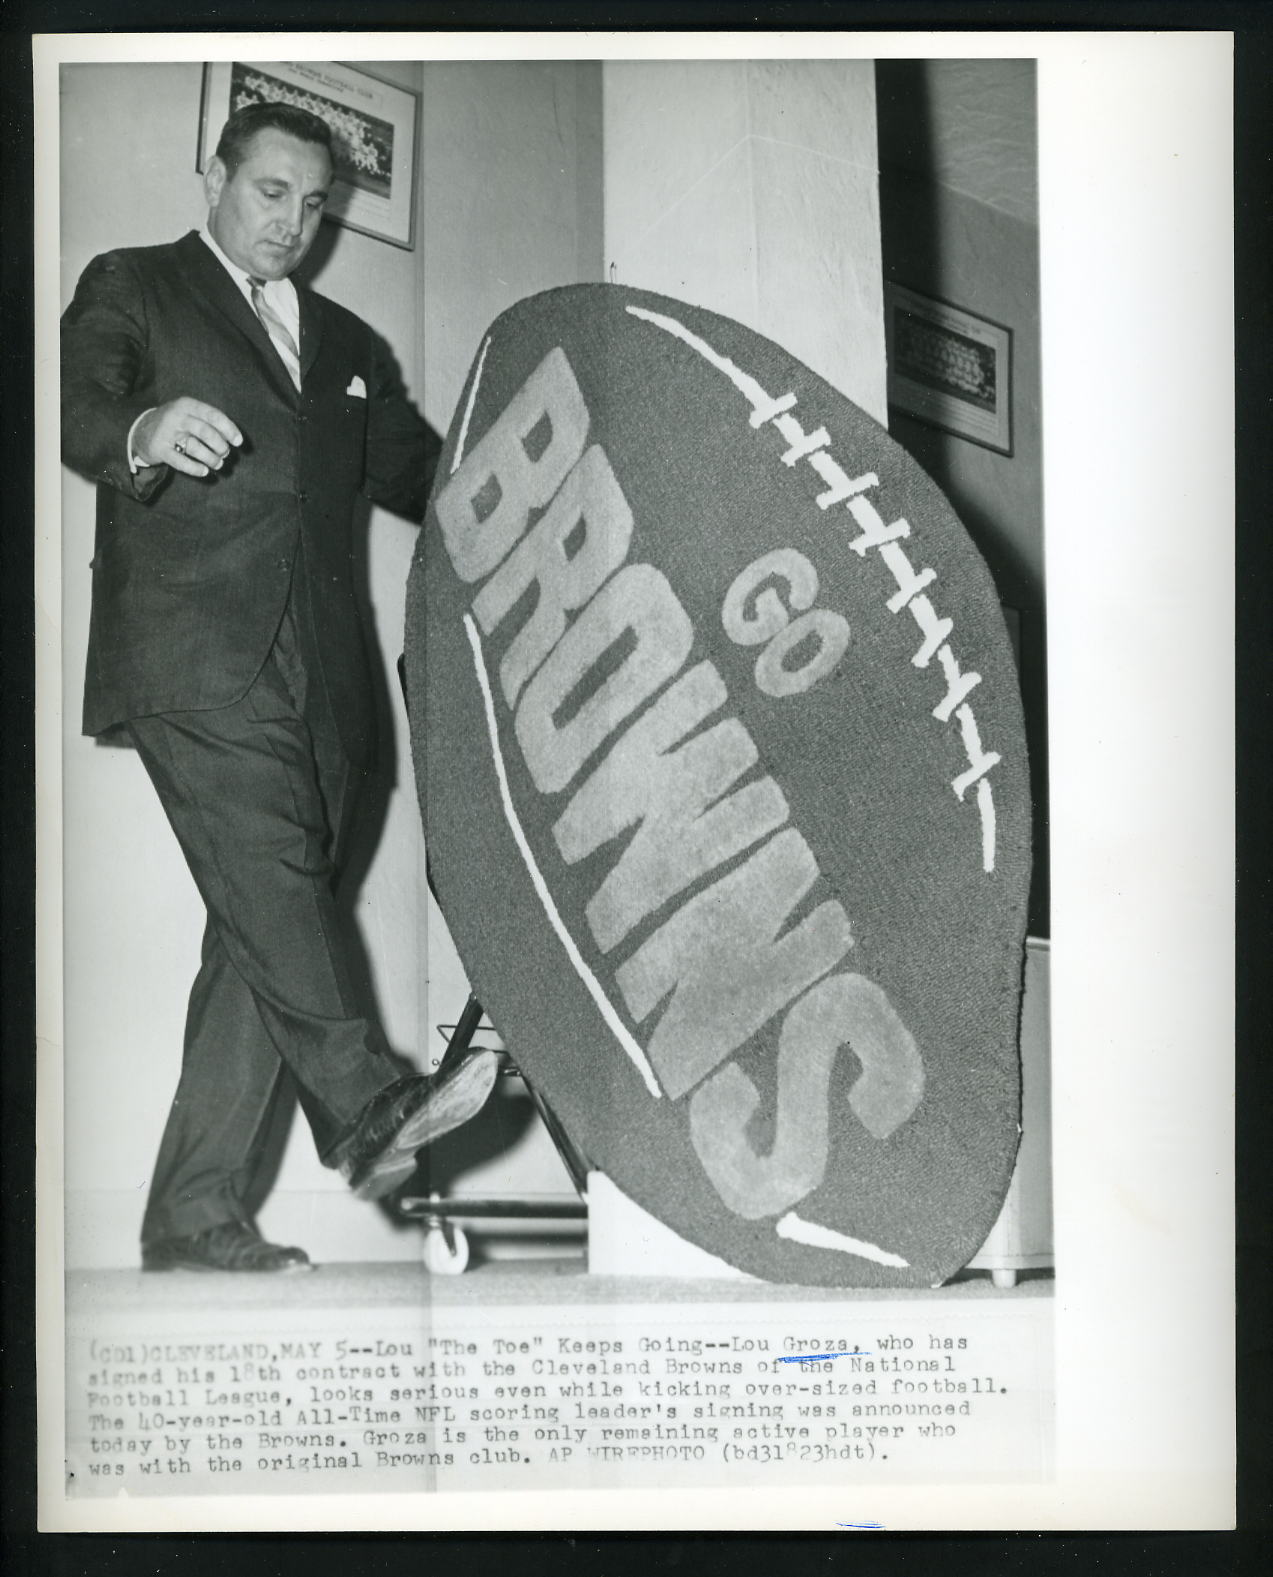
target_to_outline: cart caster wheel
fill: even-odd
[[[429,1223],[426,1228],[422,1245],[422,1258],[425,1268],[433,1274],[446,1275],[458,1275],[464,1273],[469,1261],[469,1245],[465,1232],[450,1222]]]

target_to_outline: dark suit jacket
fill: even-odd
[[[298,546],[302,548],[323,674],[343,740],[354,760],[364,759],[373,736],[370,670],[354,592],[352,526],[359,493],[417,521],[423,516],[437,442],[404,396],[390,362],[370,329],[351,313],[299,285],[302,388],[297,394],[264,328],[224,267],[194,231],[173,245],[105,253],[88,265],[62,322],[62,436],[65,461],[99,485],[84,731],[94,735],[124,720],[153,713],[222,707],[243,696],[267,657],[286,603]],[[218,474],[196,480],[161,465],[130,474],[126,436],[139,413],[185,393],[229,414],[246,439]]]

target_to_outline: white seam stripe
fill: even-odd
[[[651,1095],[659,1099],[663,1093],[645,1055],[623,1023],[583,958],[560,916],[526,839],[513,803],[502,755],[492,694],[484,660],[480,636],[471,615],[465,613],[463,621],[473,653],[475,667],[482,694],[489,737],[505,816],[540,901],[573,967],[597,1006],[606,1024],[640,1073]]]
[[[650,322],[687,344],[712,365],[724,373],[757,412],[773,406],[774,400],[755,379],[675,319],[630,304],[624,309],[630,314]]]
[[[834,1231],[826,1227],[804,1220],[791,1210],[776,1223],[775,1231],[778,1236],[810,1246],[841,1251],[887,1266],[904,1269],[910,1268],[909,1263],[900,1256],[871,1244]]]
[[[483,344],[468,396],[457,443],[450,467],[450,474],[453,476],[461,463],[467,437],[468,430],[478,388],[482,375],[484,363],[491,341],[489,335]]]
[[[979,780],[977,787],[977,801],[982,827],[983,859],[983,870],[987,873],[993,873],[995,866],[996,818],[992,790],[988,777],[984,777]]]

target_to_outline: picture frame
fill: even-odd
[[[256,62],[222,61],[204,65],[197,170],[206,171],[223,125],[233,111],[249,103],[279,100],[313,111],[332,127],[336,153],[336,175],[324,215],[347,227],[405,249],[413,250],[419,113],[419,93],[339,62]]]
[[[1006,456],[1012,455],[1012,332],[1007,327],[901,285],[886,281],[884,287],[888,402],[891,408]]]

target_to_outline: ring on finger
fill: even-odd
[[[173,446],[176,453],[184,456],[186,453],[186,441],[184,436],[175,440]]]

